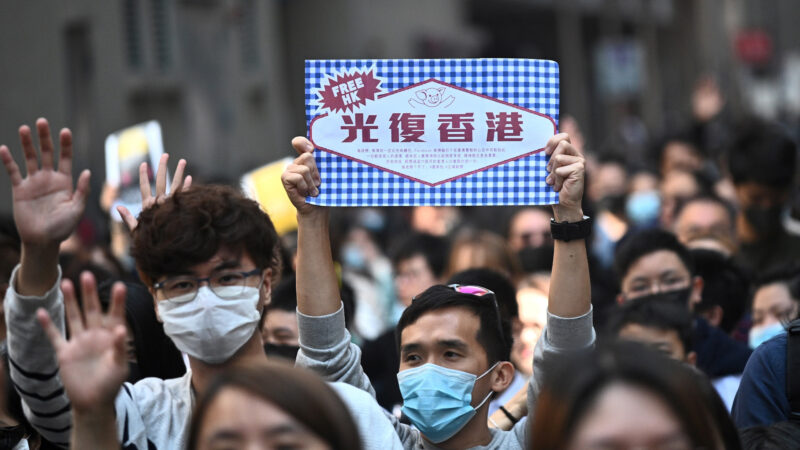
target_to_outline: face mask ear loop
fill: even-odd
[[[486,397],[482,400],[480,404],[473,408],[476,410],[476,411],[480,409],[487,401],[492,395],[495,392],[492,390],[490,390]],[[486,371],[478,377],[477,376],[476,381],[482,378],[498,366],[500,361],[498,361],[491,367]]]

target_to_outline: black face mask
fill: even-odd
[[[691,295],[691,287],[686,288],[656,293],[634,298],[629,300],[637,302],[641,301],[656,302],[663,302],[676,304],[688,308],[690,293]]]
[[[761,237],[768,237],[769,235],[779,233],[781,226],[781,218],[782,206],[778,205],[765,208],[755,206],[751,206],[743,210],[745,216],[747,220]]]
[[[598,201],[596,206],[598,211],[607,211],[618,216],[624,214],[627,197],[623,192],[622,194],[613,194],[605,196]]]
[[[17,426],[5,428],[0,428],[0,449],[11,449],[15,447],[21,440],[25,438],[27,434],[25,429],[22,424]]]
[[[299,350],[299,346],[285,345],[278,345],[268,343],[264,345],[265,352],[269,358],[274,358],[290,361],[293,363],[296,359],[297,354]]]

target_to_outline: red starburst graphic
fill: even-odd
[[[381,92],[380,85],[381,81],[375,77],[372,68],[368,71],[364,72],[355,71],[351,74],[347,74],[337,75],[335,79],[328,79],[328,84],[323,88],[318,91],[319,98],[322,109],[327,109],[332,112],[342,111],[343,112],[347,110],[352,111],[366,104],[366,100],[374,100],[379,92]]]

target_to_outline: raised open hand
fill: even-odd
[[[179,191],[188,189],[191,185],[192,179],[191,175],[184,177],[184,173],[186,165],[186,160],[182,159],[178,162],[169,193],[167,193],[167,163],[170,156],[166,153],[161,156],[156,175],[156,192],[155,196],[152,195],[150,183],[148,175],[148,165],[144,161],[139,167],[139,178],[142,201],[142,211],[146,210],[154,205],[163,203],[169,196],[174,194]],[[130,231],[132,232],[138,224],[136,217],[124,206],[118,206],[117,210]]]
[[[102,313],[94,277],[87,271],[81,274],[83,313],[79,310],[73,285],[69,280],[64,280],[61,287],[64,295],[64,302],[67,322],[69,326],[70,339],[66,340],[44,309],[37,310],[37,318],[47,334],[56,352],[60,376],[73,409],[77,412],[86,412],[111,407],[122,383],[126,380],[128,373],[126,346],[126,331],[124,311],[125,295],[125,286],[120,282],[113,286],[108,314]]]
[[[548,142],[546,148],[546,154],[550,155],[550,160],[547,167],[549,174],[546,179],[547,183],[551,185],[555,191],[559,193],[559,209],[566,210],[576,213],[580,213],[576,220],[572,218],[568,221],[580,220],[582,216],[581,204],[584,190],[585,172],[585,160],[583,156],[569,141],[569,137],[565,132],[552,137]]]
[[[89,191],[89,171],[85,170],[80,174],[75,191],[73,191],[72,168],[72,135],[68,129],[62,129],[59,136],[60,146],[60,155],[57,168],[54,167],[54,148],[47,119],[41,118],[35,123],[40,142],[41,168],[37,159],[37,151],[33,141],[31,130],[26,124],[20,127],[19,134],[26,164],[26,175],[24,179],[7,145],[0,146],[0,157],[11,180],[13,196],[13,210],[15,222],[23,243],[35,246],[57,245],[71,234],[76,227],[83,213]]]
[[[281,178],[284,187],[290,200],[301,215],[310,213],[316,210],[317,207],[306,202],[306,196],[316,196],[320,193],[318,187],[322,184],[313,154],[314,147],[309,140],[303,137],[295,137],[292,141],[292,145],[299,155],[286,169]]]

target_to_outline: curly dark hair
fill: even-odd
[[[260,269],[272,268],[274,273],[279,272],[280,259],[277,233],[269,217],[256,202],[247,198],[239,191],[231,187],[219,185],[195,185],[166,199],[163,203],[155,205],[143,211],[138,218],[138,225],[134,231],[131,252],[140,276],[146,285],[151,285],[161,276],[178,274],[193,266],[206,262],[223,247],[236,252],[246,252]]]

